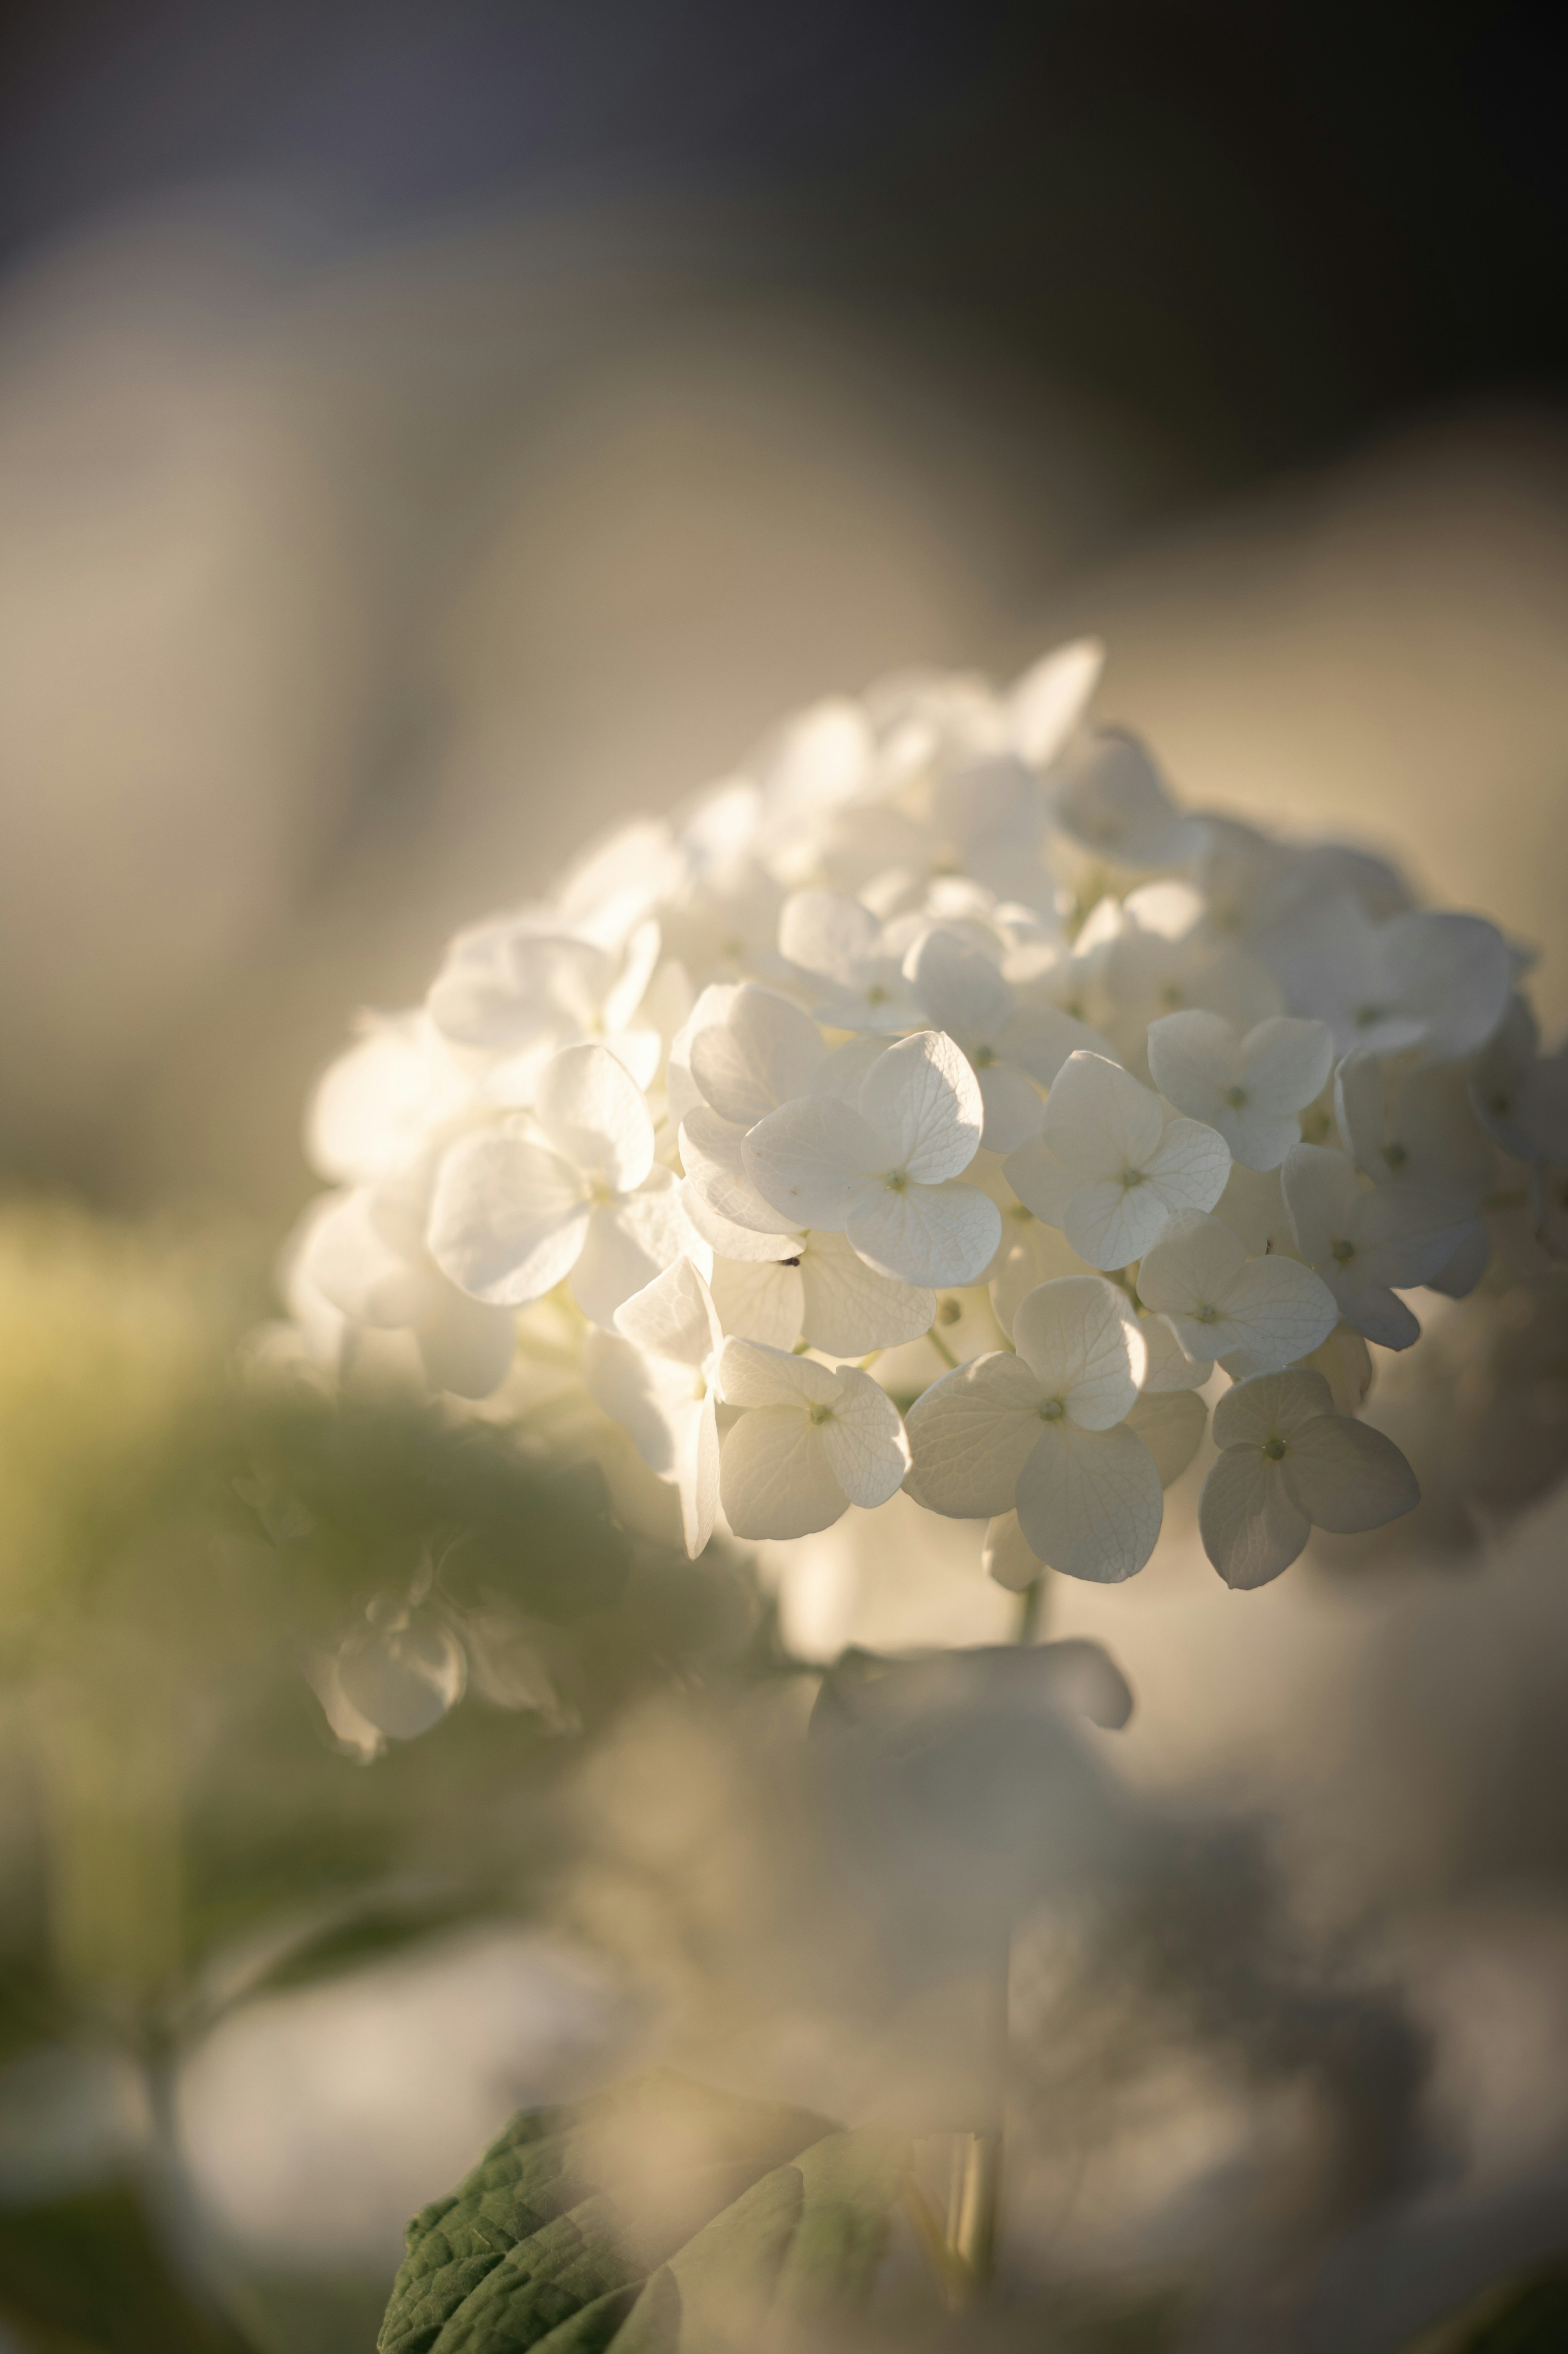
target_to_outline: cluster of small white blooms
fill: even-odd
[[[287,1279],[298,1347],[340,1371],[396,1355],[433,1389],[605,1466],[623,1521],[701,1553],[717,1527],[747,1542],[801,1539],[902,1490],[931,1512],[988,1523],[983,1559],[1001,1585],[1024,1588],[1046,1567],[1103,1582],[1136,1574],[1157,1543],[1164,1489],[1194,1459],[1217,1395],[1200,1526],[1220,1575],[1249,1588],[1280,1573],[1319,1528],[1361,1531],[1409,1510],[1416,1490],[1403,1453],[1356,1416],[1372,1376],[1368,1344],[1404,1351],[1419,1338],[1409,1292],[1542,1282],[1568,1250],[1568,1060],[1544,1056],[1517,984],[1528,960],[1480,917],[1416,908],[1394,871],[1356,850],[1280,841],[1224,817],[1181,811],[1138,741],[1087,721],[1101,652],[1086,642],[1050,654],[1006,693],[969,676],[906,675],[797,716],[735,775],[662,822],[632,824],[579,864],[553,898],[495,917],[455,939],[422,1007],[371,1018],[315,1093],[308,1145],[334,1190],[312,1209],[292,1246]]]

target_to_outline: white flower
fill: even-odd
[[[1126,1426],[1147,1365],[1146,1343],[1126,1297],[1101,1278],[1065,1278],[1040,1287],[1022,1302],[1013,1322],[1018,1353],[981,1356],[935,1384],[911,1408],[908,1427],[914,1462],[906,1486],[917,1501],[949,1517],[990,1519],[1016,1509],[1024,1539],[1040,1560],[1068,1575],[1107,1583],[1127,1578],[1144,1566],[1158,1537],[1162,1510],[1160,1476],[1148,1447]]]
[[[528,910],[458,935],[427,1001],[430,1022],[444,1039],[481,1058],[490,1066],[487,1085],[500,1098],[519,1104],[530,1100],[541,1067],[552,1054],[571,1044],[597,1039],[610,1048],[643,1087],[652,1082],[658,1066],[662,1044],[656,1028],[633,1023],[659,960],[661,937],[657,922],[643,922],[622,948],[612,949],[565,930],[553,912]]]
[[[961,1046],[978,1076],[984,1109],[983,1144],[987,1150],[1005,1153],[1017,1148],[1040,1130],[1044,1108],[1040,1089],[1051,1086],[1070,1053],[1099,1044],[1086,1027],[1048,1003],[1020,1009],[1013,990],[994,965],[947,930],[928,930],[908,953],[904,969],[927,1020]]]
[[[414,1176],[325,1198],[314,1207],[302,1236],[296,1273],[355,1327],[412,1333],[430,1387],[471,1399],[487,1398],[501,1385],[514,1361],[515,1333],[510,1308],[484,1304],[456,1287],[430,1258],[422,1236],[427,1188]]]
[[[786,900],[779,917],[779,949],[809,992],[813,1013],[834,1028],[895,1035],[916,1025],[923,1018],[895,955],[888,952],[879,920],[857,900],[821,891],[802,891]]]
[[[850,1365],[832,1367],[746,1340],[731,1337],[724,1346],[717,1374],[726,1405],[745,1409],[723,1439],[719,1485],[726,1517],[736,1537],[787,1539],[829,1528],[853,1504],[879,1506],[898,1490],[909,1467],[909,1447],[896,1407],[871,1376]]]
[[[1051,768],[1079,726],[1103,672],[1106,652],[1103,642],[1087,636],[1054,650],[1029,667],[1012,686],[1006,698],[1006,724],[1012,746],[1024,760],[1040,769]]]
[[[353,1184],[372,1182],[402,1170],[418,1154],[430,1130],[458,1112],[471,1090],[423,1012],[417,1012],[391,1016],[366,1015],[356,1043],[329,1066],[316,1086],[306,1118],[306,1150],[313,1166],[328,1180]]]
[[[1147,1048],[1150,1069],[1157,1087],[1180,1111],[1207,1123],[1224,1138],[1235,1161],[1256,1172],[1277,1168],[1301,1134],[1296,1115],[1319,1094],[1330,1075],[1334,1043],[1327,1024],[1272,1015],[1242,1035],[1223,1015],[1193,1009],[1167,1014],[1149,1025]]]
[[[1194,1358],[1228,1358],[1241,1352],[1251,1373],[1278,1370],[1308,1354],[1327,1338],[1340,1320],[1337,1301],[1313,1270],[1295,1259],[1268,1257],[1249,1259],[1241,1238],[1218,1217],[1189,1213],[1174,1217],[1139,1265],[1138,1289],[1142,1303],[1169,1318],[1184,1350]]]
[[[442,1161],[432,1197],[428,1238],[432,1256],[450,1279],[473,1297],[494,1304],[520,1305],[540,1298],[568,1276],[577,1308],[591,1323],[611,1328],[618,1307],[683,1253],[695,1257],[705,1248],[684,1217],[673,1172],[654,1163],[654,1130],[643,1096],[622,1065],[602,1045],[588,1044],[567,1048],[547,1062],[540,1076],[533,1127],[520,1118],[459,1140]]]
[[[1539,1032],[1532,1012],[1520,997],[1514,996],[1498,1033],[1477,1061],[1470,1078],[1469,1096],[1478,1119],[1509,1154],[1524,1161],[1568,1161],[1568,1044],[1549,1057],[1539,1055]]]
[[[1080,934],[1079,947],[1101,940],[1099,980],[1108,1005],[1103,1022],[1122,1061],[1141,1076],[1148,1029],[1156,1020],[1176,1010],[1203,1009],[1245,1030],[1283,1010],[1278,986],[1262,963],[1244,949],[1214,939],[1203,897],[1188,884],[1174,878],[1143,885],[1119,904],[1103,902]]]
[[[938,1309],[935,1289],[897,1282],[874,1272],[858,1257],[844,1235],[804,1232],[782,1257],[771,1261],[740,1260],[715,1256],[712,1292],[727,1331],[789,1351],[802,1336],[810,1347],[832,1356],[854,1357],[916,1340],[928,1330]]]
[[[1335,1076],[1336,1124],[1355,1165],[1377,1183],[1402,1182],[1450,1202],[1461,1237],[1447,1262],[1425,1278],[1429,1286],[1453,1297],[1465,1297],[1479,1281],[1489,1259],[1490,1241],[1480,1213],[1496,1169],[1496,1151],[1473,1110],[1470,1084],[1464,1071],[1450,1064],[1423,1064],[1404,1076],[1385,1109],[1385,1075],[1376,1056],[1360,1048],[1343,1058]]]
[[[1240,1382],[1217,1403],[1213,1418],[1213,1438],[1223,1451],[1206,1477],[1200,1506],[1200,1530],[1210,1560],[1231,1587],[1254,1588],[1276,1577],[1299,1555],[1314,1525],[1335,1533],[1356,1532],[1382,1525],[1412,1509],[1420,1498],[1414,1477],[1400,1450],[1381,1433],[1333,1411],[1329,1384],[1318,1372],[1297,1368]]]
[[[984,1114],[979,1084],[960,1049],[939,1034],[925,1031],[879,1054],[860,1083],[853,1106],[832,1097],[803,1097],[780,1107],[748,1131],[742,1150],[745,1173],[768,1204],[802,1228],[845,1233],[857,1254],[878,1272],[918,1287],[975,1281],[994,1257],[1001,1232],[998,1207],[975,1187],[954,1181],[975,1157]]]
[[[1509,948],[1496,927],[1478,917],[1442,911],[1409,912],[1375,923],[1351,897],[1340,896],[1259,941],[1259,948],[1296,1011],[1329,1022],[1340,1054],[1360,1044],[1381,1055],[1419,1046],[1435,1059],[1457,1059],[1472,1053],[1492,1036],[1505,1013],[1512,977]]]
[[[615,1321],[620,1339],[598,1331],[589,1334],[584,1351],[583,1375],[596,1402],[628,1431],[644,1461],[679,1491],[685,1549],[694,1559],[705,1548],[713,1531],[719,1496],[719,1458],[715,1385],[724,1333],[710,1289],[693,1262],[683,1257],[618,1308]]]
[[[1224,1191],[1230,1165],[1229,1149],[1215,1130],[1188,1118],[1166,1119],[1159,1097],[1105,1057],[1079,1051],[1070,1057],[1050,1093],[1042,1135],[1008,1158],[1004,1173],[1022,1201],[1046,1223],[1061,1226],[1073,1248],[1091,1267],[1116,1269],[1141,1257],[1175,1210],[1211,1210]]]
[[[1303,1143],[1294,1148],[1282,1166],[1282,1186],[1297,1249],[1333,1294],[1342,1316],[1367,1338],[1394,1350],[1408,1347],[1420,1336],[1416,1318],[1394,1292],[1425,1284],[1448,1262],[1464,1236],[1468,1216],[1452,1199],[1400,1182],[1366,1187],[1345,1154]]]
[[[1099,730],[1079,744],[1064,762],[1054,813],[1056,825],[1075,842],[1107,859],[1137,869],[1180,864],[1196,839],[1196,829],[1180,812],[1147,749],[1138,739],[1118,729]]]

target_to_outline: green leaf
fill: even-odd
[[[427,2207],[408,2227],[408,2248],[378,2341],[384,2354],[732,2354],[757,2347],[761,2326],[791,2335],[869,2294],[909,2158],[906,2142],[872,2131],[842,2133],[810,2112],[736,2098],[660,2070],[567,2106],[524,2113],[516,2118],[455,2193]]]

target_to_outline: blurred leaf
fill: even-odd
[[[842,2133],[810,2113],[732,2097],[660,2070],[571,2105],[521,2114],[455,2194],[427,2208],[409,2227],[407,2252],[378,2343],[384,2354],[427,2354],[438,2345],[462,2346],[466,2354],[512,2354],[537,2346],[551,2354],[749,2353],[763,2328],[790,2338],[868,2295],[907,2165],[907,2145],[875,2132]]]
[[[37,2207],[0,2211],[0,2316],[28,2332],[42,2348],[77,2344],[110,2354],[240,2354],[239,2341],[191,2304],[166,2267],[139,2200],[129,2187],[114,2185]]]

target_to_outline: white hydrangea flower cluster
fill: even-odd
[[[984,1559],[1000,1583],[1024,1588],[1047,1566],[1100,1582],[1135,1575],[1157,1543],[1164,1489],[1194,1458],[1217,1394],[1200,1525],[1212,1561],[1232,1585],[1256,1586],[1296,1559],[1311,1528],[1364,1530],[1409,1510],[1417,1491],[1403,1453],[1357,1416],[1379,1348],[1406,1350],[1420,1334],[1412,1290],[1467,1294],[1499,1264],[1530,1284],[1568,1253],[1568,1060],[1543,1056],[1517,985],[1526,960],[1487,920],[1417,907],[1391,867],[1348,847],[1291,844],[1223,816],[1181,811],[1139,743],[1087,721],[1102,654],[1086,642],[1053,652],[1001,694],[970,675],[910,674],[809,710],[669,821],[631,824],[580,864],[552,898],[493,917],[455,939],[421,1007],[370,1017],[315,1093],[308,1145],[332,1190],[308,1213],[289,1259],[296,1347],[340,1372],[397,1356],[435,1390],[606,1465],[623,1520],[700,1553],[719,1526],[743,1541],[802,1539],[902,1490],[932,1512],[989,1523]]]

